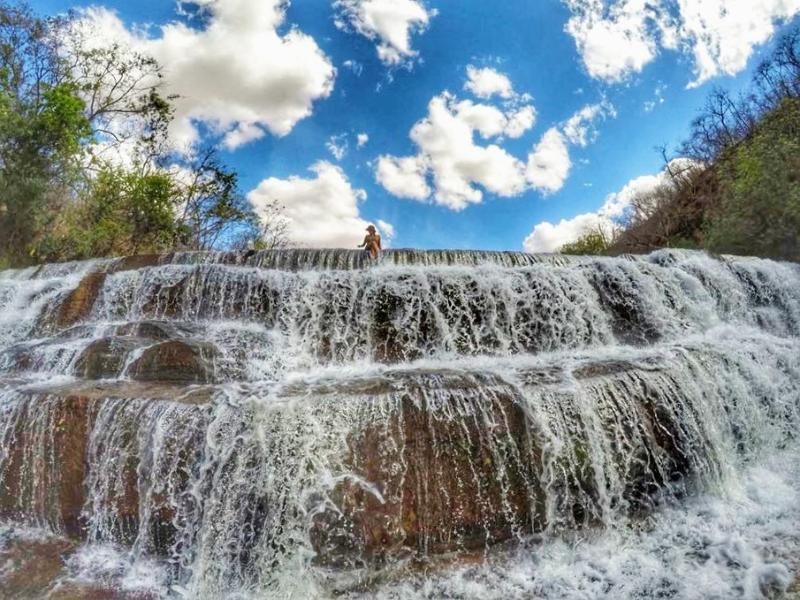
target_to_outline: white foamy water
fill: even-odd
[[[800,555],[800,451],[797,446],[756,461],[739,476],[730,479],[722,493],[701,495],[642,519],[625,522],[609,530],[588,532],[583,535],[537,538],[523,548],[499,552],[485,564],[456,567],[446,574],[418,575],[367,594],[347,594],[352,598],[408,599],[412,598],[497,599],[557,598],[567,600],[668,598],[678,600],[759,600],[778,597],[796,580]]]
[[[584,259],[503,253],[389,251],[375,267],[364,264],[363,254],[331,251],[288,251],[243,258],[228,254],[184,254],[163,258],[151,266],[117,272],[114,260],[0,273],[0,479],[13,487],[0,501],[0,514],[8,523],[81,538],[81,547],[67,562],[63,577],[130,590],[154,590],[164,598],[557,598],[771,598],[787,590],[796,572],[800,517],[797,432],[800,427],[800,268],[796,265],[687,252],[662,252],[643,258]],[[141,382],[141,363],[165,342],[179,343],[186,369],[203,368],[200,380]],[[105,273],[97,296],[79,320],[61,325],[54,319],[61,301],[93,270]]]

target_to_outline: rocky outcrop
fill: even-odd
[[[320,564],[348,567],[379,564],[405,556],[424,556],[486,547],[531,530],[537,495],[533,467],[537,461],[537,449],[528,432],[524,411],[511,390],[494,387],[488,395],[469,394],[469,386],[478,382],[450,381],[446,385],[455,387],[449,401],[443,389],[439,405],[429,400],[424,390],[411,380],[397,410],[386,421],[372,424],[351,433],[347,463],[352,474],[337,485],[331,497],[335,508],[316,517],[310,534]],[[493,382],[481,381],[490,387]]]
[[[31,389],[28,395],[18,400],[13,428],[1,432],[0,443],[10,450],[0,465],[0,518],[33,525],[46,525],[53,531],[77,541],[85,540],[92,529],[92,519],[116,542],[131,545],[138,536],[148,554],[167,556],[175,540],[174,505],[168,497],[154,493],[155,485],[167,485],[175,491],[185,488],[193,462],[198,460],[204,428],[194,426],[210,396],[210,389],[197,388],[190,390],[161,384],[109,383],[67,385],[39,390]],[[174,407],[164,443],[177,445],[168,455],[172,458],[167,472],[155,473],[149,446],[141,431],[147,424],[143,416],[149,410],[158,416],[159,406]],[[112,487],[100,505],[93,504],[89,513],[84,512],[92,495],[91,485]],[[146,534],[139,537],[140,518],[145,512],[148,517]],[[102,466],[95,461],[103,457],[111,463]],[[112,521],[104,522],[102,515],[113,515]],[[108,448],[106,439],[116,444]]]
[[[14,426],[7,429],[1,445],[7,449],[0,481],[0,516],[25,523],[45,523],[54,530],[79,539],[85,534],[85,522],[82,516],[85,494],[83,483],[86,477],[86,457],[91,418],[88,403],[77,397],[60,398],[43,396],[39,405],[21,403]]]
[[[92,584],[71,579],[67,564],[68,559],[76,553],[77,545],[72,541],[59,537],[37,538],[13,537],[13,531],[0,539],[0,597],[6,600],[156,600],[156,595],[145,592],[124,592],[112,584],[104,585],[97,583]]]
[[[570,372],[557,368],[526,370],[517,375],[523,385],[545,391],[552,415],[574,431],[556,446],[542,430],[518,388],[496,377],[439,372],[425,379],[398,373],[373,386],[349,384],[335,390],[342,395],[362,394],[365,405],[374,402],[394,407],[385,418],[356,427],[350,434],[344,470],[349,474],[336,484],[330,496],[331,508],[315,516],[310,536],[319,564],[341,568],[376,567],[406,557],[424,557],[483,549],[551,527],[572,528],[599,524],[604,514],[599,487],[606,476],[596,466],[590,441],[594,436],[577,412],[569,395],[559,396],[569,378],[580,380],[584,393],[603,400],[599,414],[609,422],[594,423],[608,433],[610,446],[605,467],[622,476],[621,486],[613,492],[634,511],[651,506],[652,496],[667,485],[690,475],[694,467],[686,453],[692,442],[657,387],[640,377],[643,366],[620,360],[585,362]],[[332,392],[328,389],[314,389],[315,398]],[[622,425],[618,415],[627,415]]]
[[[59,329],[64,329],[74,325],[88,317],[105,282],[106,273],[94,272],[85,276],[74,290],[63,299],[52,317],[52,325]]]
[[[128,355],[141,345],[137,340],[121,337],[112,337],[99,339],[90,343],[82,352],[75,365],[75,374],[86,379],[97,380],[118,378],[122,374]]]
[[[151,335],[156,339],[120,336],[98,339],[88,345],[75,362],[74,373],[80,377],[90,380],[114,379],[124,377],[143,382],[162,382],[176,384],[203,384],[215,382],[214,362],[217,352],[213,345],[189,340],[167,339],[170,331],[177,331],[175,327],[159,326],[155,322],[124,326],[119,330],[136,334]]]
[[[136,270],[157,266],[164,260],[168,260],[168,255],[147,254],[145,255],[135,255],[121,258],[115,261],[107,271],[113,273]]]
[[[4,536],[0,536],[0,562],[3,566],[0,570],[0,589],[5,600],[30,600],[34,598],[45,598],[49,589],[63,573],[66,559],[75,551],[75,544],[69,540],[57,538],[27,539],[13,538],[10,531]]]
[[[129,366],[128,373],[134,379],[140,381],[157,381],[174,383],[193,384],[210,383],[214,381],[214,368],[213,363],[216,353],[214,346],[210,344],[173,340],[163,342],[146,348],[139,357]]]

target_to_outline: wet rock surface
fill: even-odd
[[[24,393],[30,395],[59,398],[75,398],[82,402],[101,402],[109,400],[143,400],[149,402],[164,402],[180,404],[201,405],[209,403],[218,389],[214,386],[186,386],[160,382],[145,382],[114,380],[106,381],[76,381],[64,383],[41,383],[29,385]]]
[[[99,339],[92,342],[83,350],[75,365],[75,374],[80,377],[91,380],[114,379],[120,377],[123,373],[129,354],[142,345],[143,341],[124,337],[113,337]]]
[[[782,436],[798,398],[796,337],[800,311],[793,271],[741,261],[740,275],[705,258],[687,261],[677,254],[646,259],[554,259],[509,253],[391,252],[381,264],[364,263],[364,253],[301,250],[274,253],[141,256],[82,265],[54,265],[0,279],[0,408],[0,478],[0,518],[55,531],[77,543],[116,544],[137,561],[157,559],[181,594],[209,600],[245,590],[270,591],[288,581],[362,574],[375,585],[398,564],[426,572],[482,562],[492,547],[613,525],[708,487],[721,487],[727,468],[756,445]],[[90,583],[63,578],[62,567],[73,546],[30,547],[38,563],[27,564],[20,549],[10,563],[19,597],[131,599],[101,577]]]
[[[0,473],[0,519],[36,526],[44,526],[73,540],[84,541],[97,529],[96,515],[86,511],[92,493],[91,486],[98,476],[96,461],[103,455],[114,462],[110,480],[98,483],[112,488],[101,506],[93,507],[113,516],[112,523],[99,523],[115,543],[132,544],[139,536],[151,554],[166,556],[175,540],[174,505],[167,497],[154,492],[153,479],[175,491],[186,488],[188,478],[187,470],[197,461],[204,429],[195,426],[196,415],[202,415],[214,392],[209,388],[126,382],[95,382],[33,387],[20,397],[15,427],[6,430],[0,442],[8,449]],[[163,443],[175,445],[168,471],[157,474],[148,454],[150,450],[140,418],[147,410],[175,414],[167,425],[173,430]],[[107,448],[97,443],[98,435],[105,427],[114,427],[118,447]],[[147,532],[140,536],[140,520],[145,510]]]
[[[4,536],[0,534],[0,591],[0,596],[5,600],[29,600],[46,598],[49,589],[63,573],[66,559],[75,551],[76,545],[70,541],[56,538],[46,539],[21,539],[12,537],[11,532],[7,532]]]
[[[139,270],[145,268],[157,266],[168,257],[160,255],[148,254],[146,255],[137,255],[120,258],[112,265],[108,269],[108,273],[118,273],[128,271]]]
[[[78,397],[53,398],[44,396],[46,411],[20,410],[13,427],[6,429],[2,444],[6,450],[0,487],[0,517],[33,525],[46,525],[55,531],[80,540],[85,534],[85,523],[82,513],[85,498],[86,460],[90,423],[89,403]]]
[[[99,272],[94,272],[85,276],[74,290],[66,296],[56,310],[53,317],[53,326],[62,329],[70,327],[87,318],[90,313],[106,279],[106,274]]]
[[[217,352],[211,344],[185,341],[172,340],[159,343],[145,348],[140,356],[129,366],[129,373],[132,378],[141,381],[155,381],[190,384],[212,383],[214,379],[214,369],[213,362]]]
[[[68,560],[74,555],[78,548],[76,544],[70,540],[53,537],[30,537],[31,533],[15,535],[13,529],[0,534],[0,597],[4,600],[156,600],[157,595],[146,592],[124,592],[113,584],[103,584],[77,581],[72,578],[68,568]]]
[[[528,434],[525,417],[517,399],[501,393],[492,395],[491,406],[474,407],[454,401],[452,406],[431,407],[411,389],[403,400],[399,412],[385,423],[368,426],[352,435],[348,463],[354,474],[336,486],[331,497],[338,510],[318,515],[312,529],[312,541],[320,564],[351,568],[368,564],[382,564],[397,558],[425,556],[486,547],[530,530],[536,495],[531,465],[535,464],[537,451]]]

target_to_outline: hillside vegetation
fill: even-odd
[[[677,151],[683,160],[667,161],[667,183],[643,196],[637,197],[612,232],[599,229],[588,231],[577,241],[562,248],[563,253],[610,254],[647,252],[664,247],[701,248],[717,253],[730,253],[800,261],[800,31],[800,27],[785,35],[773,52],[756,70],[749,93],[736,98],[720,88],[712,92],[699,116],[693,121],[691,137]]]
[[[213,148],[175,148],[168,137],[176,98],[163,93],[163,69],[152,59],[120,45],[97,49],[86,42],[86,24],[75,14],[54,18],[40,18],[24,4],[0,1],[0,267],[87,258],[175,250],[200,250],[241,245],[270,246],[282,244],[285,227],[276,205],[257,217],[238,188],[238,175],[222,163]]]

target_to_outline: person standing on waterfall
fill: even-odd
[[[368,232],[363,243],[358,246],[360,248],[364,247],[373,259],[377,259],[382,248],[381,243],[381,237],[373,225],[369,225],[366,230]]]

